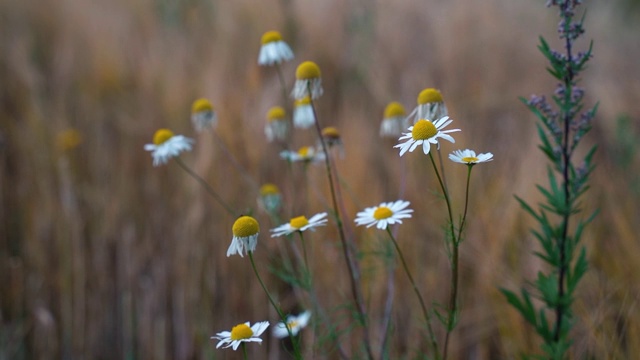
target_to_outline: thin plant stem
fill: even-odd
[[[440,170],[442,178],[442,181],[444,185],[445,189],[447,189],[447,193],[448,191],[445,170],[441,152],[439,148],[437,148],[438,158],[438,162],[440,166]]]
[[[285,106],[289,103],[289,99],[287,93],[288,93],[287,88],[282,69],[281,68],[279,63],[276,63],[275,65],[279,80],[281,88],[283,99],[283,106]]]
[[[402,252],[394,236],[388,226],[387,226],[386,230],[397,252],[403,266],[405,272],[408,278],[412,285],[414,291],[420,303],[423,313],[424,318],[426,323],[432,348],[435,354],[435,359],[438,360],[440,359],[440,355],[438,347],[432,327],[431,323],[431,319],[423,298],[412,276],[404,257]]]
[[[244,342],[242,342],[241,345],[243,352],[243,358],[246,360],[248,360],[248,355],[246,347],[246,343]]]
[[[351,291],[360,317],[359,322],[362,324],[364,333],[364,345],[369,359],[374,359],[372,352],[366,313],[364,305],[363,298],[359,285],[360,274],[358,269],[352,258],[349,245],[347,242],[340,214],[333,178],[329,155],[326,143],[322,135],[322,132],[313,99],[310,103],[313,112],[315,125],[322,148],[325,155],[325,163],[332,201],[334,213],[343,250],[343,253],[346,260],[351,282]],[[307,93],[311,95],[311,85],[307,82]]]
[[[271,296],[269,292],[263,282],[257,270],[253,257],[253,252],[249,251],[248,253],[252,267],[257,278],[260,284],[267,296],[270,302],[278,314],[286,328],[289,336],[292,342],[296,359],[302,359],[298,345],[298,343],[287,324],[286,318],[280,309]]]
[[[228,149],[221,138],[213,131],[213,136],[216,142],[219,146],[227,158],[231,161],[234,166],[243,177],[254,189],[258,189],[259,187],[258,183],[254,180],[248,172]]]
[[[465,224],[468,207],[469,192],[470,186],[470,181],[471,173],[472,169],[475,164],[472,163],[467,165],[468,167],[466,186],[464,211],[461,222],[458,230],[458,234],[457,239],[461,239],[462,232]]]
[[[238,215],[233,211],[231,207],[225,203],[222,199],[215,191],[203,178],[198,175],[185,164],[178,156],[174,158],[180,167],[184,170],[198,182],[202,185],[207,192],[233,217]]]
[[[390,334],[388,330],[392,313],[391,310],[393,305],[395,290],[395,278],[393,275],[395,271],[395,264],[391,264],[387,269],[387,282],[385,306],[381,329],[382,328],[381,354],[385,354],[388,344],[388,338]],[[407,177],[406,164],[406,157],[401,157],[399,161],[400,171],[399,169],[400,177],[400,181],[398,193],[398,199],[402,199],[406,190]],[[393,232],[394,236],[397,236],[398,227],[395,227]]]
[[[451,269],[452,273],[451,278],[451,286],[448,310],[448,315],[447,319],[445,340],[443,348],[443,360],[447,359],[450,336],[456,321],[458,288],[459,274],[459,240],[456,235],[454,225],[451,204],[447,189],[439,173],[435,162],[433,158],[432,152],[429,152],[429,157],[444,195],[447,207],[449,217],[451,242]]]
[[[307,253],[306,245],[303,234],[301,231],[298,231],[300,238],[301,243],[303,251],[304,263],[306,269],[306,273],[310,275],[310,270]]]
[[[321,305],[314,287],[313,289],[312,285],[309,289],[305,289],[309,296],[311,300],[312,304],[319,314],[323,321],[328,327],[331,334],[335,334],[336,330],[328,315]],[[298,248],[294,242],[290,242],[291,248],[292,248],[296,258],[301,265],[304,260],[303,256]],[[336,346],[339,355],[341,359],[345,360],[349,359],[341,345],[339,341],[336,341],[334,345]]]
[[[289,131],[289,135],[293,129],[293,109],[289,109],[289,106],[287,106],[290,102],[288,96],[288,92],[285,79],[283,73],[282,69],[279,63],[276,63],[275,65],[279,80],[282,94],[283,107],[288,111],[286,112],[290,114],[288,123]],[[291,148],[291,136],[288,136],[286,140],[283,143],[285,149]]]

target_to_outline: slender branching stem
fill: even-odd
[[[248,253],[251,264],[255,274],[260,284],[267,296],[270,302],[278,314],[285,327],[292,342],[296,359],[302,359],[302,357],[299,348],[298,342],[292,333],[290,328],[287,324],[287,320],[283,313],[279,307],[275,302],[267,289],[258,272],[253,258],[253,252],[249,251]]]
[[[431,319],[423,298],[412,276],[404,257],[402,252],[394,236],[388,226],[387,226],[386,230],[397,252],[403,266],[405,272],[408,278],[412,285],[414,291],[418,299],[423,312],[423,314],[428,331],[432,349],[435,355],[435,359],[438,360],[440,359],[440,355],[438,347],[432,327],[431,323]]]
[[[184,170],[191,176],[199,183],[200,183],[207,192],[209,194],[233,217],[238,216],[231,207],[225,203],[219,195],[215,191],[203,178],[198,175],[185,164],[179,157],[174,157],[179,166]]]
[[[336,221],[345,259],[346,260],[351,282],[351,291],[360,317],[359,322],[362,324],[364,333],[364,344],[368,359],[374,359],[372,351],[367,320],[366,311],[364,305],[363,296],[359,287],[359,282],[360,276],[359,271],[352,257],[349,244],[347,242],[344,229],[341,218],[334,184],[329,154],[326,143],[322,135],[322,131],[313,100],[310,103],[314,117],[314,121],[317,132],[325,158],[325,163],[330,190],[334,214]],[[311,95],[311,86],[309,82],[307,85],[307,93]]]
[[[561,145],[562,157],[562,177],[564,196],[564,213],[562,216],[562,234],[559,240],[559,253],[560,257],[559,261],[558,278],[558,296],[559,302],[556,306],[555,312],[556,318],[554,333],[554,341],[559,342],[561,335],[561,326],[565,308],[563,300],[565,292],[565,278],[567,269],[569,265],[566,260],[566,247],[571,209],[569,209],[570,201],[570,180],[569,176],[570,160],[570,147],[569,140],[572,116],[570,111],[562,108],[563,128],[563,140]],[[574,74],[572,70],[572,38],[569,34],[569,28],[571,25],[571,16],[567,14],[567,8],[570,2],[566,1],[560,5],[561,9],[561,13],[565,18],[565,46],[567,59],[566,66],[567,70],[564,79],[564,104],[567,108],[571,107],[572,101],[571,97],[573,92],[572,86],[574,79]]]

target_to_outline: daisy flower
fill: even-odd
[[[223,331],[210,338],[220,340],[215,348],[221,348],[219,347],[227,348],[231,347],[235,350],[244,342],[256,342],[261,343],[262,339],[259,337],[268,327],[270,325],[268,321],[254,323],[256,324],[250,327],[250,322],[247,322],[234,326],[231,331]]]
[[[237,254],[243,257],[243,250],[246,255],[250,252],[254,252],[256,248],[259,232],[259,224],[256,219],[250,216],[242,216],[237,219],[233,225],[232,230],[233,235],[232,242],[227,252],[227,257]]]
[[[286,113],[284,109],[279,106],[275,106],[270,109],[267,114],[267,123],[265,127],[265,134],[269,142],[272,142],[273,140],[284,141],[286,140],[288,133],[289,127],[288,123],[286,119]]]
[[[400,148],[400,157],[408,151],[412,152],[420,145],[422,145],[424,154],[429,154],[431,144],[437,144],[439,149],[439,145],[438,138],[442,138],[455,144],[455,140],[448,133],[460,131],[460,129],[442,130],[453,121],[447,115],[434,123],[425,119],[421,119],[412,126],[408,128],[408,132],[403,134],[398,141],[407,140],[406,142],[395,145],[394,148]]]
[[[266,183],[261,186],[259,191],[260,195],[258,199],[259,205],[268,212],[277,212],[280,208],[282,204],[282,196],[280,192],[278,187],[274,184],[270,183]]]
[[[280,153],[280,157],[287,160],[291,162],[302,162],[307,163],[323,161],[325,158],[325,153],[321,151],[317,151],[312,147],[306,146],[300,148],[297,152],[293,151],[285,150]]]
[[[290,336],[287,327],[293,336],[297,335],[300,330],[307,326],[311,315],[311,311],[305,311],[297,316],[289,315],[286,319],[286,325],[281,321],[277,324],[273,330],[274,336],[278,338],[284,338]]]
[[[283,41],[281,34],[277,31],[266,31],[261,38],[261,46],[258,59],[258,64],[262,66],[269,65],[279,64],[285,61],[289,61],[293,59],[294,55],[291,49],[287,43]]]
[[[171,130],[165,129],[158,129],[154,135],[153,140],[153,144],[146,144],[144,147],[145,150],[152,152],[153,162],[153,166],[158,166],[167,163],[170,158],[177,156],[182,152],[191,150],[194,140],[180,135],[175,135]]]
[[[384,230],[390,225],[397,223],[402,223],[401,219],[406,218],[411,218],[412,209],[405,209],[411,204],[407,201],[399,200],[394,202],[382,203],[379,206],[366,208],[364,211],[358,213],[355,220],[357,226],[364,225],[368,228],[374,225],[379,229]]]
[[[340,158],[344,158],[344,145],[340,134],[336,127],[325,127],[321,132],[322,138],[328,148],[336,148],[340,157]],[[322,148],[322,144],[319,140],[317,146],[320,150]]]
[[[293,123],[296,128],[305,129],[311,127],[315,123],[315,119],[313,109],[311,105],[311,96],[306,96],[301,99],[295,100],[294,104]]]
[[[493,160],[493,153],[481,153],[476,155],[475,151],[468,149],[463,150],[457,150],[448,155],[450,160],[459,163],[469,165],[474,165],[478,163],[488,162]]]
[[[419,93],[417,100],[417,106],[408,117],[409,123],[412,124],[416,122],[420,119],[439,119],[448,115],[448,112],[441,93],[437,89],[431,88],[426,88]]]
[[[299,65],[296,71],[296,79],[293,90],[291,94],[294,99],[299,100],[307,96],[310,96],[312,100],[318,98],[324,93],[321,84],[321,71],[317,64],[311,61],[305,61]]]
[[[408,125],[405,125],[406,121],[405,115],[406,115],[404,107],[400,103],[396,102],[391,102],[385,108],[382,122],[380,126],[380,137],[396,137],[401,135],[403,129],[407,129]]]
[[[213,106],[210,101],[204,98],[200,98],[195,101],[192,105],[191,119],[194,127],[198,133],[208,128],[215,126],[217,122],[217,115],[215,111]]]
[[[297,232],[302,232],[308,230],[316,231],[315,230],[316,227],[323,226],[328,222],[327,218],[327,213],[325,212],[314,215],[309,220],[304,216],[299,216],[295,218],[291,219],[289,223],[281,225],[275,228],[270,230],[273,234],[270,237],[276,237],[284,235],[288,235]]]

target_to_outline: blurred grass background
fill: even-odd
[[[296,64],[309,58],[322,68],[325,94],[318,102],[320,122],[340,128],[347,155],[336,163],[343,180],[347,215],[351,220],[359,209],[398,198],[402,170],[408,172],[404,198],[411,201],[416,215],[400,228],[398,237],[428,302],[446,302],[450,273],[441,233],[445,206],[434,193],[437,184],[424,156],[409,153],[401,164],[392,142],[376,136],[384,105],[393,99],[412,109],[418,92],[427,86],[441,89],[456,127],[462,128],[455,145],[443,144],[444,154],[461,147],[493,152],[497,160],[474,169],[467,237],[461,248],[462,312],[451,351],[455,359],[510,359],[538,348],[531,330],[499,294],[498,287],[518,288],[533,277],[542,264],[532,255],[537,244],[527,230],[531,222],[513,199],[514,194],[534,203],[539,197],[533,185],[544,181],[546,161],[536,147],[535,120],[516,97],[551,93],[555,86],[536,47],[541,34],[557,48],[557,16],[540,1],[417,1],[292,1],[120,0],[106,1],[50,0],[0,1],[0,359],[239,359],[232,350],[217,350],[210,336],[244,321],[276,320],[245,258],[226,258],[233,220],[173,163],[153,169],[149,153],[142,150],[157,128],[164,127],[197,139],[195,150],[182,157],[237,209],[255,208],[256,188],[234,167],[219,145],[223,143],[258,183],[273,182],[282,188],[287,201],[300,196],[305,187],[291,187],[276,147],[266,142],[263,132],[266,111],[282,99],[275,70],[256,65],[261,33],[279,29],[296,54],[296,60],[282,66],[291,85]],[[589,142],[598,144],[597,169],[582,207],[588,212],[600,208],[600,214],[583,237],[592,267],[579,288],[573,358],[630,359],[640,353],[640,242],[640,162],[639,155],[640,49],[637,1],[587,1],[586,37],[595,41],[594,57],[583,79],[588,104],[601,103]],[[335,230],[330,227],[308,237],[314,255],[315,283],[328,310],[350,301],[348,284]],[[363,283],[370,303],[374,342],[378,346],[386,281],[383,258],[373,255],[385,238],[373,230],[354,229],[364,254]],[[411,357],[420,337],[419,308],[404,277],[397,273],[393,323],[392,358]],[[204,96],[213,102],[219,114],[218,141],[208,133],[194,135],[189,120],[190,102]],[[327,186],[323,168],[310,168],[308,215],[326,210]],[[263,228],[256,257],[264,275],[280,240],[268,238],[268,228],[275,227],[264,213],[255,213]],[[465,168],[450,166],[447,174],[457,207],[461,212]],[[274,339],[266,335],[263,345],[249,347],[251,357],[277,359],[284,355]],[[267,276],[271,289],[278,292],[286,311],[300,308],[291,292],[275,276]],[[81,133],[82,144],[68,152],[57,145],[59,134],[72,127]],[[296,140],[313,138],[298,130]]]

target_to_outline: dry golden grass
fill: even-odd
[[[456,147],[444,143],[444,153],[460,147],[494,152],[496,161],[475,169],[467,237],[461,248],[462,314],[453,342],[452,359],[510,359],[538,349],[532,330],[497,291],[499,287],[517,288],[533,277],[542,264],[530,254],[537,245],[527,230],[532,224],[513,198],[514,193],[534,204],[539,197],[533,185],[544,181],[545,163],[537,144],[533,117],[516,97],[551,92],[555,86],[536,47],[538,34],[555,40],[556,15],[540,2],[495,1],[265,1],[154,1],[0,0],[0,358],[172,359],[235,358],[240,354],[216,349],[208,337],[241,321],[276,320],[245,258],[225,256],[231,237],[232,218],[174,163],[155,169],[143,147],[160,126],[197,138],[196,150],[182,157],[237,209],[255,208],[256,188],[234,166],[210,133],[194,135],[188,119],[192,100],[205,96],[217,106],[220,122],[216,134],[255,181],[280,184],[288,200],[302,196],[304,186],[292,188],[277,149],[263,138],[264,113],[281,99],[276,73],[256,66],[260,35],[266,30],[279,29],[293,47],[297,59],[283,67],[290,82],[297,62],[310,59],[322,66],[325,94],[318,103],[321,123],[341,128],[347,156],[338,162],[349,220],[363,207],[398,198],[402,168],[408,171],[404,198],[411,201],[416,215],[401,227],[398,236],[428,302],[446,302],[450,274],[442,240],[444,205],[434,194],[436,183],[424,157],[409,153],[401,164],[391,143],[376,136],[384,104],[395,99],[411,108],[420,89],[435,86],[442,91],[459,132]],[[595,40],[595,56],[583,79],[589,102],[602,102],[589,142],[598,144],[597,169],[583,208],[601,211],[584,238],[592,268],[578,290],[573,358],[630,359],[640,352],[640,255],[639,156],[635,141],[624,148],[616,139],[616,117],[627,113],[632,120],[625,133],[638,140],[640,77],[637,14],[622,15],[615,2],[588,2],[587,37]],[[348,284],[335,230],[330,227],[309,237],[314,256],[315,282],[327,309],[350,301]],[[418,305],[404,277],[397,271],[392,357],[410,357],[419,337]],[[387,276],[380,259],[369,255],[363,264],[365,291],[371,302],[374,343],[378,347]],[[269,218],[262,213],[255,213],[263,228],[256,260],[287,311],[300,308],[290,289],[265,271],[280,239],[268,239]],[[322,167],[310,169],[309,214],[325,210],[328,189]],[[68,128],[77,128],[84,138],[77,149],[63,152],[55,145],[58,134]],[[250,348],[250,357],[276,359],[283,356],[278,342],[266,335],[264,344]],[[458,210],[463,202],[464,169],[451,166],[447,172]],[[378,237],[377,232],[355,229],[361,248],[370,250]],[[625,151],[631,160],[619,161]]]

